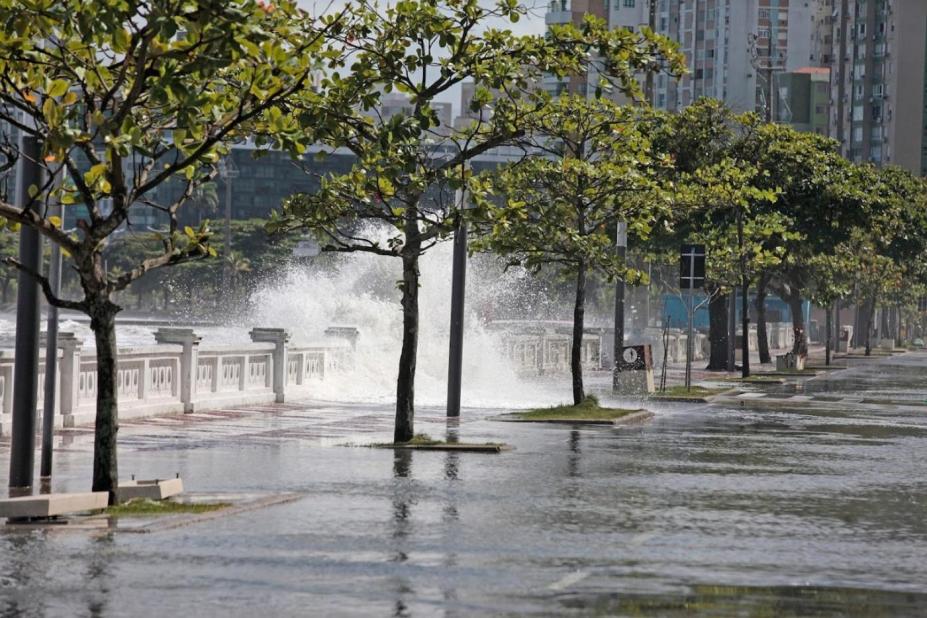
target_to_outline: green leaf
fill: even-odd
[[[67,81],[60,79],[56,79],[51,83],[47,92],[49,97],[60,97],[66,93],[69,89],[69,85]]]
[[[84,173],[84,180],[87,185],[94,186],[99,178],[108,171],[108,167],[106,163],[100,163],[92,166],[88,171]]]

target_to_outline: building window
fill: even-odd
[[[623,5],[625,6],[623,7],[634,8],[635,6],[635,0],[624,0]]]

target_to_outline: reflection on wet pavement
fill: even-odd
[[[446,424],[439,410],[421,410],[417,429],[450,440],[507,441],[517,450],[491,455],[339,447],[346,442],[389,439],[392,413],[387,408],[316,403],[127,422],[122,431],[121,470],[155,476],[182,474],[190,491],[297,491],[305,496],[298,501],[154,534],[91,537],[64,529],[0,533],[0,615],[206,615],[448,615],[501,614],[827,616],[925,615],[927,608],[927,407],[807,408],[764,410],[745,407],[667,406],[650,425],[630,428],[579,428],[497,423],[486,418],[497,410],[466,410],[460,423]],[[927,355],[908,354],[805,382],[802,392],[915,401],[927,400]],[[90,435],[80,431],[66,433],[58,452],[56,490],[84,487],[90,475]],[[8,446],[3,444],[0,466],[8,466]]]

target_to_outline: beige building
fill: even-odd
[[[921,175],[927,175],[927,143],[925,139],[925,77],[927,50],[927,0],[833,0],[833,37],[832,98],[830,114],[830,132],[840,143],[843,154],[853,161],[868,161],[881,165],[895,164]]]

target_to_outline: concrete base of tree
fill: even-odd
[[[179,494],[183,492],[183,484],[182,479],[178,478],[162,480],[157,479],[151,480],[141,480],[121,481],[117,493],[120,502],[124,502],[135,499],[162,500]]]
[[[65,515],[106,509],[108,502],[108,492],[88,492],[86,493],[58,493],[19,497],[0,500],[0,517],[7,518],[8,523],[50,518]]]

